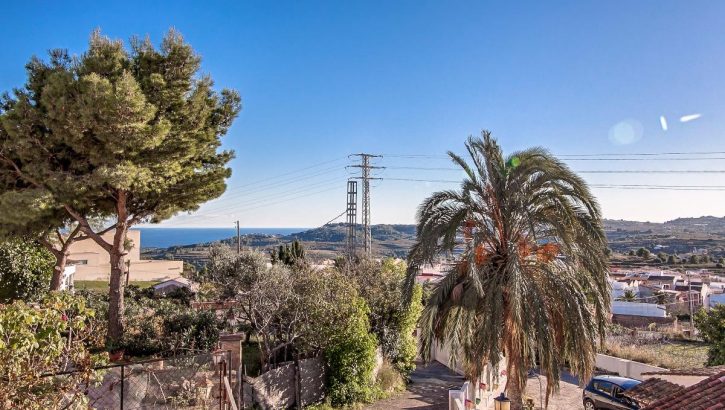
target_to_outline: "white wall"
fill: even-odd
[[[662,318],[667,317],[667,314],[665,306],[649,303],[626,302],[622,301],[612,301],[612,313],[615,314],[652,317],[658,317]]]
[[[639,380],[643,380],[643,373],[645,372],[666,371],[667,369],[642,363],[603,354],[597,354],[596,359],[596,367],[605,370],[618,373],[620,376],[627,377]]]
[[[484,410],[494,409],[494,403],[493,398],[498,396],[503,390],[507,379],[505,370],[507,365],[506,360],[502,358],[497,369],[487,368],[484,372],[477,380],[464,382],[460,388],[449,390],[449,410],[465,410],[465,401],[468,400],[475,404],[477,398],[480,399],[480,403],[474,407],[478,410]],[[450,359],[453,354],[448,347],[434,343],[431,355],[432,359],[450,367]],[[462,360],[456,360],[456,366],[452,370],[459,374],[463,375]],[[485,389],[481,389],[481,383],[485,383]]]

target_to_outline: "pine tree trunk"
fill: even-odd
[[[56,291],[60,290],[61,279],[63,275],[67,263],[68,253],[65,251],[56,251],[58,252],[53,252],[56,259],[56,261],[53,272],[50,285],[50,291]]]
[[[123,336],[124,324],[123,325],[124,309],[123,279],[125,268],[125,253],[124,244],[126,237],[126,231],[125,227],[117,227],[114,237],[112,248],[109,250],[111,267],[109,289],[109,302],[108,321],[107,344],[114,346],[118,346]]]

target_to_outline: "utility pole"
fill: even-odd
[[[357,181],[353,180],[348,180],[347,185],[347,205],[346,209],[347,219],[347,254],[350,261],[354,258],[356,251],[356,235],[357,213]]]
[[[241,241],[240,228],[240,224],[239,220],[236,221],[237,239],[237,254],[240,254],[241,252]]]
[[[351,155],[360,157],[361,163],[360,165],[353,165],[349,167],[361,168],[361,176],[360,178],[363,182],[363,186],[362,193],[363,197],[362,212],[363,234],[363,240],[364,252],[367,257],[370,257],[372,253],[371,217],[370,202],[370,180],[381,179],[371,177],[371,170],[376,169],[382,169],[385,167],[373,166],[370,163],[371,158],[381,157],[381,155],[376,155],[363,153]]]
[[[689,306],[690,322],[690,336],[694,335],[693,313],[692,292],[691,275],[689,271],[686,272],[686,273],[688,280],[688,302]]]

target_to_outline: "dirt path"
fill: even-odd
[[[464,381],[463,377],[456,374],[443,365],[437,362],[434,362],[425,367],[419,363],[417,368],[411,375],[411,380],[406,391],[399,394],[391,398],[374,403],[364,408],[366,410],[409,409],[426,410],[443,410],[448,409],[448,390],[454,388],[460,387]]]

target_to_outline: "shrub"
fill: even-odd
[[[213,312],[198,312],[190,309],[178,300],[165,298],[149,298],[143,292],[136,297],[127,299],[126,314],[127,320],[126,331],[120,346],[124,349],[126,354],[130,356],[153,356],[174,354],[181,350],[213,350],[218,340],[222,324],[216,317]]]
[[[419,318],[423,309],[422,301],[423,291],[421,285],[415,285],[412,294],[411,301],[407,308],[402,312],[399,325],[399,334],[397,355],[394,359],[394,363],[396,367],[403,376],[407,378],[415,368],[415,361],[418,351],[418,342],[414,333]]]
[[[388,362],[385,361],[378,372],[376,379],[376,387],[382,394],[384,396],[404,390],[406,385],[403,377],[397,369]]]
[[[337,406],[347,405],[359,402],[370,402],[375,396],[375,391],[373,387],[373,374],[375,362],[377,343],[375,336],[369,333],[368,307],[362,298],[354,298],[353,307],[346,326],[334,337],[332,342],[325,352],[325,357],[329,368],[328,375],[328,394],[332,405]]]
[[[725,305],[720,304],[713,307],[710,311],[701,310],[695,315],[694,320],[695,325],[699,331],[704,340],[709,343],[707,363],[708,366],[725,365]]]
[[[102,359],[91,355],[84,344],[94,331],[91,324],[95,319],[95,312],[87,307],[83,299],[64,293],[52,292],[42,300],[39,307],[32,307],[19,300],[9,305],[0,306],[0,374],[3,380],[0,384],[0,408],[44,409],[59,408],[63,404],[65,408],[83,408],[84,395],[82,390],[93,378],[92,366],[101,364]],[[73,374],[59,377],[43,377],[45,375],[70,369],[76,370]]]
[[[181,312],[174,316],[164,319],[163,324],[163,336],[164,346],[166,350],[174,352],[181,349],[191,349],[208,351],[213,350],[218,341],[221,327],[222,325],[213,312],[208,311],[200,312],[189,311],[187,312]]]
[[[47,292],[55,263],[53,255],[45,249],[31,242],[18,239],[14,239],[0,243],[0,303],[6,303],[19,299],[29,302],[39,301]]]

